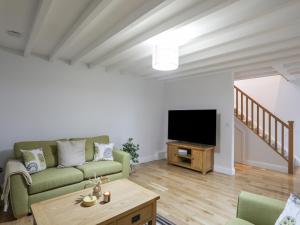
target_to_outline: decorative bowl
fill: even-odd
[[[87,207],[89,207],[95,205],[97,201],[97,198],[94,196],[85,196],[83,199],[82,204]]]

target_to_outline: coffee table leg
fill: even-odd
[[[153,211],[152,220],[148,222],[148,225],[156,225],[156,218],[157,210],[156,201],[154,201],[153,204]]]

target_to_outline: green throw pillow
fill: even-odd
[[[42,149],[38,148],[40,149],[25,150],[21,150],[23,156],[23,160],[26,168],[29,173],[32,174],[46,169],[46,163],[44,155]]]

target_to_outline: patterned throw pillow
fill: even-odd
[[[277,220],[275,224],[276,225],[300,225],[300,197],[295,194],[291,194],[286,204],[285,208],[282,213]]]
[[[21,150],[23,158],[24,163],[27,170],[30,174],[32,174],[46,169],[46,163],[45,158],[43,152],[41,148],[37,149],[27,150]]]
[[[113,159],[112,151],[114,147],[114,145],[113,143],[105,144],[94,143],[95,146],[94,161],[104,160],[108,160],[112,161]]]

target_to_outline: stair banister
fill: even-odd
[[[258,136],[274,150],[278,154],[285,160],[288,162],[288,172],[293,175],[294,167],[294,136],[294,121],[289,121],[286,123],[263,106],[256,101],[251,97],[240,89],[234,85],[235,95],[235,116]],[[288,147],[287,151],[288,155],[286,157],[285,150],[285,127],[288,131]],[[260,126],[260,109],[262,112],[262,129]],[[281,137],[278,141],[278,127],[280,129],[281,126]],[[276,136],[273,143],[272,135]],[[274,134],[272,131],[272,127],[274,127]],[[244,110],[244,101],[246,105]],[[266,125],[266,118],[267,118],[268,122]],[[280,143],[282,147],[278,147]],[[256,126],[253,125],[256,123]],[[281,143],[279,141],[281,139]]]

